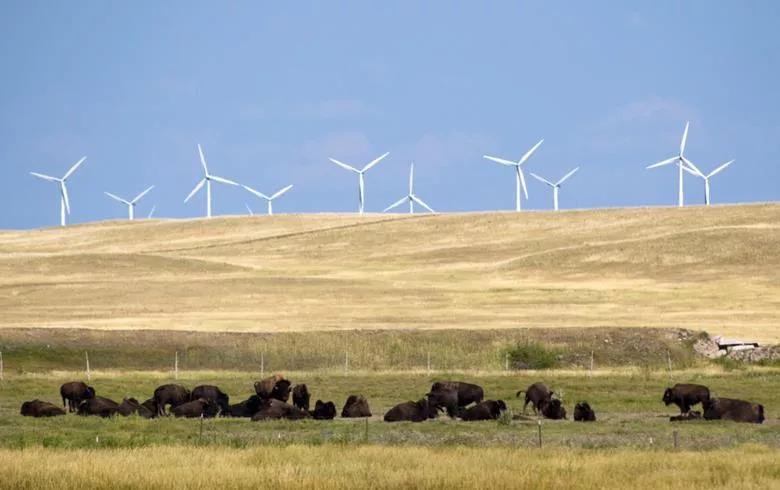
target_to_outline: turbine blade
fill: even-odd
[[[34,172],[30,172],[30,174],[39,178],[49,181],[59,182],[61,180],[58,178]]]
[[[698,177],[706,178],[705,176],[690,168],[684,165],[683,164],[682,169],[686,172],[687,172],[692,175]]]
[[[410,197],[411,196],[406,196],[396,202],[385,208],[383,212],[386,212],[402,204],[407,201]]]
[[[254,214],[252,210],[249,205],[245,203],[246,208],[249,213],[250,216],[253,216]]]
[[[374,166],[390,154],[387,151],[386,153],[377,158],[366,165],[362,170],[362,172],[365,172]]]
[[[206,182],[205,178],[199,181],[189,195],[185,198],[184,203],[188,202],[189,199],[196,193],[201,189]]]
[[[270,198],[264,194],[248,186],[244,185],[241,186],[251,193],[257,196],[258,197],[268,200],[270,200]]]
[[[293,185],[288,185],[288,186],[280,190],[271,196],[270,199],[272,200],[282,195],[288,191],[292,188],[293,188]]]
[[[500,158],[486,155],[483,155],[483,158],[505,165],[510,166],[517,166],[517,162],[515,162]]]
[[[723,164],[711,172],[707,177],[711,177],[715,175],[727,167],[736,160],[731,160]]]
[[[555,187],[556,185],[549,181],[533,173],[530,173],[531,176],[544,183],[552,187]]]
[[[688,165],[690,169],[694,171],[694,175],[698,175],[699,176],[704,177],[704,175],[696,165],[685,157],[681,157],[684,163]],[[683,169],[687,168],[685,167],[687,166],[683,165]]]
[[[412,162],[410,166],[409,185],[409,195],[413,194],[413,185],[414,167],[414,163]]]
[[[108,192],[104,192],[105,194],[111,198],[124,204],[130,205],[131,203],[115,195]]]
[[[208,172],[206,160],[200,144],[197,145],[197,146],[201,162],[204,169],[205,175],[207,175],[208,177],[209,172]]]
[[[210,179],[221,183],[237,186],[239,185],[238,183],[228,179],[223,178],[218,176],[210,175]]]
[[[542,139],[527,152],[522,157],[517,164],[518,165],[522,165],[533,154],[543,142],[545,140],[543,139]]]
[[[329,158],[330,161],[341,167],[354,172],[356,173],[360,173],[360,171],[353,167],[337,160],[333,158]]]
[[[151,219],[153,216],[156,209],[156,205],[153,205],[147,217],[147,219]]]
[[[431,208],[422,200],[416,196],[414,195],[410,195],[410,198],[417,203],[422,206],[430,212],[435,214],[435,211]]]
[[[131,202],[131,204],[133,204],[140,200],[142,197],[154,188],[154,185],[152,185],[145,190],[134,198]]]
[[[518,165],[517,169],[521,184],[526,199],[528,199],[528,194],[527,187],[525,179],[524,174],[521,167],[519,166]]]
[[[579,170],[579,166],[568,173],[556,183],[556,185],[560,185],[561,184]]]
[[[70,177],[81,164],[86,160],[86,157],[87,156],[83,157],[70,168],[67,172],[62,178],[62,180],[65,180]]]
[[[70,211],[69,198],[66,186],[64,180],[63,180],[61,181],[60,182],[61,192],[63,199],[65,203],[67,214],[70,214]]]
[[[674,162],[678,160],[678,157],[674,157],[667,159],[651,165],[647,166],[646,169],[650,169],[666,165]]]
[[[689,122],[686,122],[686,124],[681,142],[680,147],[680,155],[681,157],[684,153],[684,149],[687,141],[687,137],[689,128]]]

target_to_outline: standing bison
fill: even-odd
[[[22,404],[20,411],[20,415],[34,417],[48,417],[64,415],[67,413],[62,409],[49,402],[43,401],[36,399],[37,400],[27,401]]]
[[[95,390],[91,387],[82,382],[69,382],[63,384],[60,389],[60,393],[63,401],[63,407],[67,407],[69,412],[75,412],[82,401],[95,397]]]
[[[465,421],[472,421],[495,420],[501,417],[501,414],[507,410],[507,406],[503,400],[485,400],[465,410],[460,414],[460,418]]]
[[[165,410],[166,405],[170,405],[171,409],[188,402],[191,400],[191,396],[190,391],[181,385],[173,384],[167,384],[159,387],[154,391],[154,399],[157,406],[158,415],[162,416],[166,415]]]
[[[707,399],[703,404],[704,408],[704,418],[707,420],[717,420],[719,419],[737,421],[735,422],[762,423],[765,419],[763,405],[736,399],[722,398]]]
[[[583,422],[591,422],[596,421],[595,413],[588,403],[587,401],[581,401],[575,405],[574,413],[573,415],[574,421]]]
[[[680,413],[684,415],[690,411],[692,406],[701,403],[703,404],[710,399],[710,391],[706,386],[695,384],[676,384],[671,388],[667,388],[664,393],[662,400],[666,406],[673,404],[677,405],[680,409]]]
[[[526,413],[527,404],[531,403],[535,413],[539,413],[541,410],[543,405],[551,401],[554,392],[547,387],[543,382],[536,382],[528,387],[525,391],[521,390],[516,393],[516,397],[519,397],[521,393],[525,393],[525,400],[523,408],[523,414]]]
[[[395,422],[402,421],[421,422],[430,419],[436,418],[438,412],[436,408],[428,402],[430,401],[424,398],[416,402],[409,401],[396,405],[387,412],[384,417],[384,422]]]
[[[293,405],[298,408],[302,410],[308,411],[310,406],[310,394],[307,388],[306,384],[295,385],[292,392]]]
[[[372,415],[367,400],[361,395],[350,395],[345,403],[341,413],[341,417],[346,418],[350,418],[371,417]]]
[[[212,401],[219,409],[220,413],[227,415],[230,409],[229,400],[229,396],[220,390],[217,386],[209,385],[201,385],[193,389],[190,396],[192,400],[195,400],[201,398]]]
[[[433,384],[430,391],[433,393],[441,391],[454,390],[457,394],[458,399],[457,401],[458,407],[465,407],[472,403],[480,403],[484,398],[484,391],[482,387],[478,385],[459,381],[445,381],[443,382],[437,382]]]

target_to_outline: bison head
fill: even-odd
[[[96,393],[93,387],[88,386],[84,392],[84,393],[83,397],[86,399],[90,399],[95,397]]]
[[[671,388],[667,388],[664,393],[662,400],[667,406],[673,403],[673,392]]]

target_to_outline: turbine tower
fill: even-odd
[[[693,175],[701,177],[704,181],[705,187],[705,192],[704,196],[705,200],[705,205],[708,206],[710,205],[710,184],[709,179],[720,172],[736,160],[732,159],[718,167],[714,170],[708,174],[703,174],[693,163],[689,161],[688,163],[692,168],[691,170],[687,167],[683,167],[684,170]]]
[[[524,175],[521,167],[530,157],[543,142],[543,138],[527,152],[522,157],[519,161],[516,162],[496,157],[485,155],[483,155],[483,158],[508,166],[515,168],[516,174],[516,211],[521,211],[521,195],[520,193],[521,185],[526,199],[528,199],[528,194]]]
[[[246,190],[259,197],[267,200],[268,211],[267,215],[273,215],[272,201],[282,195],[288,191],[293,188],[293,185],[289,185],[278,191],[270,197],[248,186],[242,185]],[[246,209],[249,209],[248,204]]]
[[[558,203],[558,197],[559,191],[561,184],[578,171],[579,166],[568,173],[558,181],[555,184],[531,172],[531,176],[544,183],[551,187],[553,191],[554,210],[558,211],[559,208]]]
[[[359,214],[363,214],[364,210],[365,195],[364,186],[364,173],[390,154],[387,152],[369,163],[360,170],[333,158],[329,158],[330,161],[339,166],[350,171],[357,173],[359,176]]]
[[[200,158],[204,171],[204,178],[199,181],[189,195],[185,198],[184,203],[188,202],[190,198],[200,190],[205,184],[206,186],[207,213],[207,217],[211,219],[212,213],[211,190],[211,180],[218,182],[231,185],[238,186],[239,184],[235,182],[209,173],[204,155],[200,144],[197,145]]]
[[[58,183],[60,191],[61,210],[60,214],[61,222],[60,221],[61,226],[66,226],[66,213],[70,215],[70,206],[66,183],[67,180],[86,159],[86,157],[82,157],[79,161],[74,164],[65,174],[62,178],[58,178],[51,176],[34,172],[30,172],[30,174],[44,180]]]
[[[146,194],[154,188],[154,184],[145,190],[130,201],[128,201],[106,191],[105,194],[115,200],[125,204],[128,206],[128,219],[133,221],[134,217],[134,209],[138,201]],[[154,207],[148,216],[150,217],[154,210]]]
[[[689,128],[689,122],[686,123],[680,146],[679,153],[678,155],[648,166],[645,169],[650,169],[667,165],[675,162],[678,167],[678,206],[683,208],[684,204],[683,170],[685,169],[685,165],[691,165],[691,162],[684,156],[684,152]]]
[[[409,213],[414,215],[414,203],[417,203],[432,213],[436,212],[427,205],[427,204],[414,194],[413,186],[414,164],[411,162],[409,180],[409,193],[407,195],[385,209],[383,210],[386,212],[402,204],[407,201],[409,202]]]

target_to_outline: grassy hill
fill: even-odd
[[[103,329],[143,329],[262,332],[356,329],[488,329],[550,327],[679,327],[776,342],[780,339],[780,204],[711,207],[594,210],[590,211],[452,214],[430,216],[313,214],[218,218],[210,220],[108,222],[53,229],[0,232],[0,327],[81,327]]]

